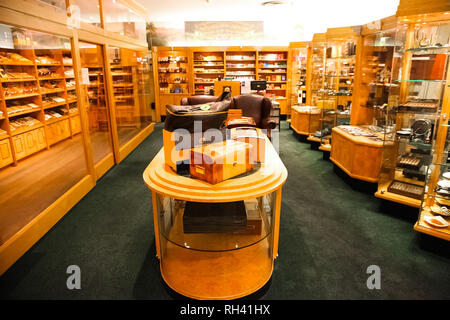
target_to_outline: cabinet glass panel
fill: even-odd
[[[81,42],[79,43],[82,71],[87,77],[82,84],[82,88],[84,91],[85,103],[89,118],[89,130],[93,153],[94,163],[96,164],[112,153],[112,147],[108,106],[105,85],[105,77],[103,55],[103,48],[99,45]]]
[[[312,53],[311,93],[311,104],[320,108],[322,108],[322,103],[323,87],[325,71],[325,42],[313,42]]]
[[[4,25],[0,25],[0,208],[0,244],[5,242],[78,182],[87,175],[86,158],[82,139],[76,92],[76,81],[72,66],[72,55],[70,39]]]
[[[356,54],[356,38],[349,37],[330,40],[327,40],[325,52],[324,77],[322,96],[322,116],[321,131],[316,133],[316,137],[320,138],[322,144],[328,145],[331,141],[331,133],[333,127],[341,125],[348,125],[350,122],[350,111],[351,107]]]
[[[99,0],[70,0],[70,15],[75,18],[82,22],[90,24],[97,27],[102,27],[101,23],[100,10]]]
[[[391,85],[391,75],[395,41],[395,30],[386,30],[364,37],[362,62],[361,83],[359,89],[360,94],[359,101],[359,107],[365,109],[360,114],[357,120],[358,124],[365,125],[373,125],[375,130],[379,132],[383,132],[386,124],[387,109],[389,94],[389,89]]]
[[[145,18],[141,16],[119,0],[102,0],[105,23],[105,29],[118,34],[143,41],[146,41],[146,25]]]
[[[149,96],[143,89],[149,86],[148,77],[150,70],[148,63],[146,51],[137,51],[116,47],[109,47],[108,55],[111,68],[114,103],[119,142],[120,145],[125,144],[151,122],[151,114]]]
[[[448,47],[442,45],[448,42],[448,23],[432,22],[428,23],[408,24],[399,26],[396,37],[392,68],[392,78],[389,92],[384,154],[379,188],[385,195],[394,197],[402,196],[403,202],[418,207],[423,196],[427,173],[432,162],[442,163],[443,157],[435,155],[442,153],[445,143],[439,136],[443,134],[442,125],[438,120],[440,115],[445,84],[448,55]]]
[[[223,203],[202,203],[182,201],[157,194],[157,214],[158,218],[161,268],[165,281],[176,287],[191,288],[193,292],[207,292],[211,295],[218,296],[227,296],[236,291],[236,287],[230,286],[230,278],[237,283],[245,283],[250,287],[256,287],[265,280],[267,272],[271,272],[273,265],[273,235],[276,192],[272,192],[258,198],[253,198],[242,201]],[[184,292],[188,297],[190,292]]]
[[[414,46],[407,49],[406,53],[412,57],[412,72],[405,85],[407,92],[405,99],[405,105],[409,107],[419,109],[423,115],[438,113],[434,118],[421,116],[419,120],[427,121],[424,125],[428,131],[417,126],[411,127],[412,135],[419,130],[424,133],[416,138],[427,141],[430,136],[431,142],[430,162],[425,181],[424,196],[418,221],[416,226],[422,231],[450,241],[450,183],[449,138],[448,121],[449,114],[448,105],[444,106],[443,100],[450,95],[450,84],[448,80],[449,64],[448,58],[450,53],[449,47],[450,21],[446,20],[425,24],[415,24],[414,29]]]

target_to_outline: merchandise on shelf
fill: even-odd
[[[32,61],[28,59],[17,53],[9,52],[0,52],[0,64],[27,64],[32,65],[33,63]]]

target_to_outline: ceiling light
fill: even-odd
[[[285,4],[285,1],[277,0],[271,0],[269,1],[264,1],[260,4],[263,6],[270,6],[281,5]]]

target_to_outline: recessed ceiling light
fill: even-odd
[[[269,1],[264,1],[260,4],[263,6],[269,6],[280,5],[285,4],[285,1],[275,0],[271,0]]]

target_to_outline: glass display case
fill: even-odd
[[[389,89],[391,86],[391,75],[396,33],[394,28],[380,31],[363,36],[362,58],[361,61],[360,82],[358,84],[358,91],[357,100],[353,99],[352,124],[361,125],[372,125],[374,130],[378,132],[384,132],[384,128],[386,123],[387,109],[389,94]]]
[[[414,25],[414,48],[410,48],[413,62],[418,58],[419,67],[411,76],[410,80],[414,84],[413,88],[408,88],[408,102],[411,95],[414,103],[419,104],[423,107],[436,109],[437,114],[434,122],[424,124],[426,131],[421,127],[415,126],[411,128],[413,136],[431,138],[431,153],[425,177],[425,183],[423,200],[421,204],[418,220],[414,228],[418,231],[450,241],[450,187],[449,181],[450,177],[450,145],[449,120],[450,112],[448,103],[450,92],[449,63],[450,45],[450,21],[447,15],[439,15],[435,21],[429,22],[425,26],[418,23]],[[431,123],[431,128],[425,127]],[[412,95],[412,90],[416,94]]]
[[[441,155],[445,144],[446,127],[442,121],[448,117],[446,108],[443,107],[444,90],[446,90],[446,79],[449,48],[448,47],[450,25],[448,21],[433,20],[425,22],[421,19],[415,20],[410,18],[399,25],[397,29],[392,65],[391,80],[389,92],[384,140],[384,151],[377,196],[389,200],[420,208],[426,184],[430,184],[428,188],[430,192],[434,192],[436,180],[427,178],[430,171],[435,172],[440,172]],[[432,172],[431,176],[438,175]]]
[[[358,28],[354,29],[349,27],[344,29],[334,30],[330,36],[327,30],[326,42],[324,72],[324,78],[322,94],[322,107],[321,130],[315,133],[315,137],[320,138],[320,142],[326,152],[330,150],[331,136],[332,127],[350,124],[350,113],[352,101],[353,85],[355,71],[356,57],[356,49],[359,33]]]
[[[310,100],[309,104],[316,107],[322,108],[322,95],[324,79],[325,71],[325,55],[326,43],[325,34],[314,34],[312,43],[311,62],[311,86],[309,95],[308,99]]]
[[[306,83],[307,73],[308,53],[307,42],[303,43],[295,43],[290,45],[290,62],[291,66],[290,71],[290,102],[289,106],[299,106],[306,105],[307,101],[307,96]],[[288,120],[291,116],[291,110],[287,110]]]
[[[70,39],[53,35],[0,24],[0,195],[0,245],[31,221],[41,212],[88,174],[82,137],[76,89],[76,76],[73,71],[71,44]]]
[[[273,244],[275,201],[276,193],[272,192],[257,198],[252,198],[241,201],[222,203],[203,203],[178,200],[157,193],[157,201],[161,269],[163,277],[167,284],[185,296],[197,298],[216,298],[238,296],[247,288],[255,290],[262,286],[273,269]]]

